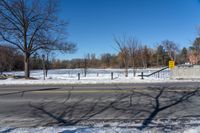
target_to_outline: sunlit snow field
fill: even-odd
[[[168,69],[167,69],[159,73],[153,75],[149,77],[144,77],[143,81],[140,76],[137,75],[141,75],[141,71],[142,72],[146,75],[150,74],[160,69],[161,68],[152,68],[150,69],[137,69],[137,72],[135,78],[133,75],[133,70],[131,69],[128,70],[128,77],[125,77],[125,70],[123,69],[87,69],[87,74],[85,77],[84,73],[84,69],[61,69],[49,70],[48,73],[47,78],[46,76],[44,81],[43,70],[35,70],[31,71],[31,77],[35,78],[34,80],[16,79],[11,78],[4,80],[0,80],[0,84],[77,84],[86,84],[107,83],[126,83],[147,82],[158,82],[169,81],[171,77],[172,72]],[[23,71],[15,71],[11,72],[4,72],[4,74],[9,75],[17,76],[21,76],[25,75]],[[80,80],[78,80],[78,73],[80,73]],[[113,73],[113,79],[111,79],[111,73]]]
[[[55,69],[53,70],[49,70],[48,73],[48,79],[62,79],[77,78],[78,73],[82,74],[81,75],[81,77],[85,77],[84,73],[84,69]],[[89,68],[91,69],[87,69],[87,73],[86,77],[91,78],[100,78],[111,77],[111,72],[113,72],[115,78],[124,77],[125,75],[125,70],[123,69],[93,69]],[[136,76],[141,74],[141,72],[143,72],[145,76],[145,74],[149,74],[158,70],[160,69],[158,68],[152,68],[150,69],[138,69],[137,68],[136,73],[137,71]],[[38,79],[43,79],[43,70],[32,70],[31,73],[31,77],[40,78]],[[171,72],[167,69],[162,72],[161,71],[159,75],[160,77],[158,78],[168,78],[170,77],[169,72]],[[24,72],[22,71],[14,71],[12,72],[4,72],[4,74],[14,75],[19,76],[23,76],[24,74]],[[128,70],[129,74],[129,77],[133,77],[133,70],[131,69]],[[158,77],[158,73],[157,75],[153,75],[154,78]]]

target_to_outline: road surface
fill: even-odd
[[[52,86],[54,85],[44,86],[0,86],[0,126],[28,127],[39,126],[66,125],[89,125],[101,122],[108,122],[129,123],[129,126],[133,126],[139,124],[137,128],[142,129],[160,122],[159,124],[165,126],[167,121],[169,125],[174,122],[178,123],[177,127],[186,123],[188,124],[188,121],[196,121],[200,120],[200,83],[196,82],[190,82],[186,83],[159,83],[145,84],[141,83],[133,84],[108,84],[86,85],[60,85]]]

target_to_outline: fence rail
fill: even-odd
[[[162,78],[169,78],[170,76],[170,71],[166,69],[169,69],[168,65],[167,67],[165,67],[156,71],[149,74],[143,74],[143,73],[142,71],[141,75],[137,75],[141,77],[141,79],[144,79],[144,77],[149,77]]]

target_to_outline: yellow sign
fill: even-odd
[[[175,62],[171,60],[170,62],[169,60],[169,68],[172,69],[175,67]]]

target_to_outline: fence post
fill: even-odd
[[[80,80],[80,73],[78,73],[78,80]]]
[[[141,79],[143,80],[144,79],[143,76],[143,72],[141,72]]]
[[[111,80],[113,80],[113,72],[111,72]]]

